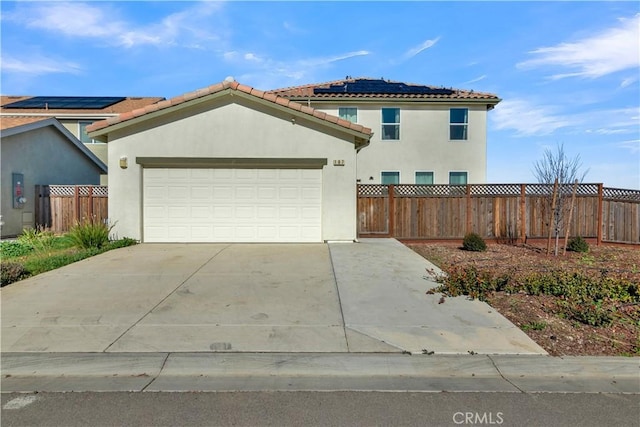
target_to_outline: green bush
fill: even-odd
[[[109,226],[100,220],[93,218],[91,219],[76,223],[71,229],[68,236],[75,246],[85,249],[94,248],[100,248],[109,243],[109,235],[113,225]]]
[[[570,239],[567,245],[567,250],[575,252],[580,252],[585,253],[589,251],[589,246],[587,242],[580,236],[578,236]]]
[[[19,263],[7,262],[3,262],[0,266],[0,286],[4,286],[15,282],[20,280],[28,275],[28,273],[23,265]]]
[[[2,241],[0,244],[0,256],[2,259],[19,257],[30,254],[34,250],[33,246],[17,241]]]
[[[53,232],[42,227],[39,226],[34,228],[25,229],[18,238],[19,243],[33,247],[36,252],[43,253],[50,252],[53,248],[57,239]]]
[[[116,249],[135,245],[139,242],[137,240],[130,238],[124,237],[124,238],[117,240],[110,241],[107,246],[106,249],[110,250],[112,249]]]
[[[478,234],[474,233],[469,233],[464,236],[463,243],[463,249],[470,251],[485,251],[487,247],[485,241]]]

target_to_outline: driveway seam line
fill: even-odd
[[[338,281],[333,260],[333,257],[330,244],[326,243],[329,251],[329,255],[331,266],[333,276],[339,305],[342,322],[343,331],[346,345],[348,354],[351,352],[349,345],[346,328],[347,328],[345,319],[343,309],[340,292],[338,284]]]
[[[215,254],[206,261],[191,274],[185,279],[174,289],[155,305],[146,313],[139,319],[135,322],[120,335],[110,344],[102,351],[105,353],[120,339],[125,335],[145,318],[156,308],[160,305],[173,294],[196,274],[206,265],[224,251],[232,245],[227,245],[222,249]]]
[[[500,376],[503,379],[514,387],[522,393],[526,394],[526,392],[504,376],[492,358],[491,355],[487,355],[488,359],[489,359]]]
[[[167,362],[169,357],[172,354],[169,352],[167,352],[166,356],[164,359],[159,371],[157,375],[152,378],[150,382],[143,387],[140,391],[145,392],[148,387],[161,375],[164,368]]]

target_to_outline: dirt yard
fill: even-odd
[[[510,293],[501,291],[491,293],[486,297],[487,302],[526,333],[550,354],[556,356],[568,355],[617,356],[640,356],[640,305],[638,301],[618,303],[611,323],[603,326],[594,326],[566,317],[559,308],[565,298],[548,295],[532,295],[525,292]],[[591,246],[588,253],[567,252],[565,256],[546,255],[546,245],[519,245],[489,244],[487,250],[483,252],[473,252],[462,250],[459,244],[447,243],[406,243],[410,248],[441,268],[446,272],[455,267],[475,266],[478,271],[488,271],[497,276],[507,274],[514,278],[561,269],[566,271],[577,272],[594,277],[601,277],[603,273],[623,280],[627,283],[640,284],[640,249],[636,246]]]

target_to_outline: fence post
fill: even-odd
[[[471,209],[471,186],[470,184],[466,184],[466,190],[465,188],[466,196],[465,200],[466,206],[465,205],[466,226],[466,233],[470,233],[474,230],[472,230]]]
[[[526,184],[520,184],[520,219],[521,223],[520,232],[520,237],[522,244],[526,244]]]
[[[601,182],[598,186],[598,202],[597,225],[597,238],[596,245],[599,246],[601,245],[603,232],[603,185]]]
[[[93,210],[94,212],[93,205],[93,185],[89,185],[91,186],[88,186],[88,216],[90,221],[93,221]]]
[[[79,186],[77,185],[75,186],[74,187],[74,221],[72,225],[77,223],[78,221],[79,223],[80,215],[80,203],[79,190]]]
[[[395,188],[393,184],[388,184],[388,207],[389,205],[388,214],[389,215],[388,222],[388,231],[389,237],[395,237],[395,207],[394,194]]]

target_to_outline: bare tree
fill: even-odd
[[[565,224],[565,219],[571,209],[569,205],[572,193],[572,184],[576,184],[582,182],[589,170],[581,171],[583,165],[579,154],[572,158],[567,157],[563,144],[558,144],[555,151],[551,149],[546,149],[542,158],[534,163],[534,168],[533,173],[540,184],[549,184],[549,198],[550,206],[553,210],[553,230],[555,233],[555,254],[558,255],[558,240],[560,232],[563,228],[567,227],[571,224]],[[551,192],[551,186],[557,181],[557,191]]]
[[[534,163],[534,175],[539,183],[548,184],[553,184],[557,178],[559,185],[575,183],[576,178],[579,182],[583,181],[588,171],[581,172],[582,164],[579,154],[572,158],[568,158],[564,150],[564,144],[558,144],[554,153],[553,149],[546,149],[542,158]]]

